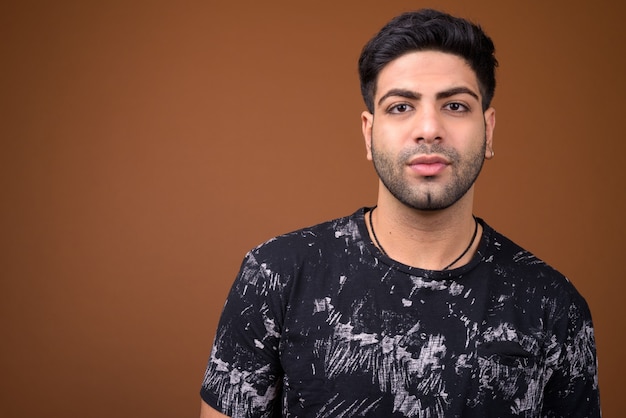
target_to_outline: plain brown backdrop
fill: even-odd
[[[0,14],[0,190],[0,417],[197,417],[199,388],[221,306],[246,250],[277,234],[339,216],[376,201],[376,176],[366,159],[360,131],[361,102],[355,65],[362,45],[391,17],[402,11],[430,5],[479,21],[495,41],[500,64],[496,97],[495,159],[487,163],[478,185],[476,214],[565,273],[585,296],[594,314],[600,363],[600,385],[605,417],[620,416],[623,399],[625,308],[624,135],[626,87],[624,8],[618,1],[377,1],[208,1],[4,2]]]

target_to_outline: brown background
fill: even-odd
[[[216,2],[118,1],[4,2],[0,14],[1,220],[0,229],[0,416],[6,417],[173,417],[198,415],[198,390],[221,306],[245,251],[273,235],[342,215],[375,201],[376,180],[362,145],[359,117],[362,108],[355,66],[361,46],[385,22],[400,11],[433,5],[479,21],[495,40],[501,64],[497,92],[496,158],[487,164],[478,185],[476,214],[568,275],[588,301],[594,315],[600,362],[600,381],[605,417],[619,416],[623,402],[624,292],[625,204],[624,200],[625,38],[623,5],[616,1],[310,1]]]

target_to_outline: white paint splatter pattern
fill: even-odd
[[[203,383],[202,397],[213,406],[233,417],[263,417],[280,416],[349,417],[356,416],[437,418],[454,416],[473,417],[500,416],[537,417],[600,417],[594,337],[590,316],[584,300],[564,277],[484,224],[484,233],[477,257],[466,267],[448,272],[423,271],[398,264],[382,256],[367,239],[362,210],[354,215],[273,239],[248,255],[226,303]]]

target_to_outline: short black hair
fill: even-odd
[[[489,107],[495,92],[495,70],[498,64],[493,43],[480,26],[462,18],[455,17],[446,13],[431,9],[423,9],[401,14],[390,21],[364,46],[358,62],[358,66],[362,95],[369,112],[373,113],[377,79],[380,72],[389,62],[407,53],[417,51],[439,51],[456,55],[464,59],[476,74],[483,103],[483,111]]]

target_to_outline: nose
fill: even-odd
[[[444,135],[444,128],[440,114],[434,107],[428,106],[422,106],[415,114],[413,137],[416,142],[423,142],[430,143],[442,140]]]

